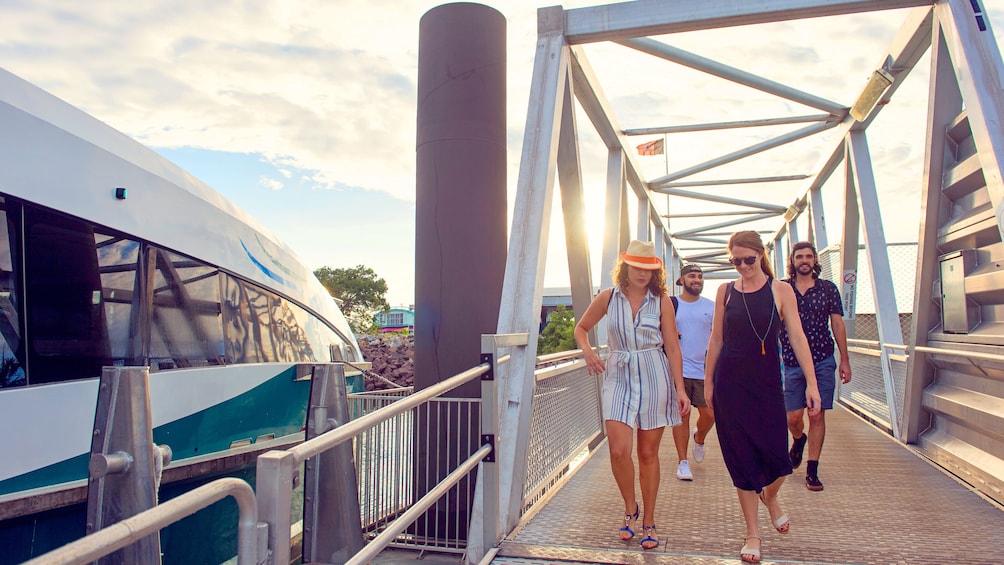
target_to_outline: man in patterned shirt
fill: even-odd
[[[803,435],[806,383],[783,325],[781,332],[782,355],[784,366],[784,391],[789,430],[794,440],[789,453],[793,469],[800,466],[806,441],[809,447],[805,483],[809,491],[820,491],[824,488],[818,474],[818,465],[825,434],[825,410],[832,409],[835,389],[837,364],[834,358],[834,339],[840,354],[839,375],[842,382],[847,384],[851,379],[851,369],[849,363],[841,297],[835,283],[818,277],[821,270],[813,243],[802,241],[794,244],[788,259],[786,280],[795,291],[800,319],[811,350],[818,386],[822,401],[822,409],[814,416],[810,414],[808,431]]]

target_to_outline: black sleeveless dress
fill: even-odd
[[[759,492],[778,478],[793,473],[787,450],[787,422],[783,397],[778,338],[782,323],[775,307],[771,288],[773,279],[768,277],[767,283],[756,292],[742,293],[735,283],[730,283],[726,291],[727,300],[724,317],[723,346],[715,369],[713,403],[717,432],[724,460],[736,488]]]

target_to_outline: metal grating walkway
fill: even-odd
[[[766,508],[760,506],[763,563],[916,564],[979,564],[1004,563],[1004,511],[843,408],[839,407],[827,414],[828,431],[819,473],[826,490],[814,494],[803,487],[804,465],[787,480],[779,495],[784,509],[791,519],[791,532],[783,536],[772,530]],[[675,479],[676,457],[671,435],[667,431],[661,448],[662,480],[656,517],[662,543],[657,550],[642,551],[636,539],[623,543],[616,537],[623,509],[609,467],[608,453],[605,444],[522,529],[504,542],[493,564],[598,563],[683,563],[700,564],[737,563],[744,530],[736,495],[718,450],[714,429],[708,439],[708,454],[703,464],[690,463],[696,480],[684,483]]]

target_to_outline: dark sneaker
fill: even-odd
[[[808,490],[813,491],[821,491],[825,489],[823,485],[817,476],[807,475],[805,479],[806,486]]]
[[[793,469],[797,469],[801,464],[803,456],[803,451],[807,441],[807,434],[803,434],[801,438],[793,440],[792,446],[789,452],[790,461],[792,465]]]

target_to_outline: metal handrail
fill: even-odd
[[[383,532],[372,540],[361,550],[350,559],[346,561],[346,565],[360,565],[368,563],[390,544],[401,533],[423,513],[438,502],[441,497],[453,486],[465,478],[492,450],[491,445],[484,445],[459,466],[399,517],[389,524]]]
[[[183,494],[171,500],[116,523],[36,558],[27,561],[24,565],[73,565],[93,562],[150,535],[171,524],[229,496],[233,496],[238,506],[238,565],[252,565],[256,564],[257,544],[257,510],[254,492],[247,482],[236,478],[222,478]]]
[[[575,349],[566,351],[558,352],[542,355],[536,357],[536,363],[538,364],[554,362],[575,358],[582,354],[582,349]]]
[[[292,497],[291,487],[299,465],[315,458],[327,456],[329,451],[372,429],[382,423],[436,399],[449,391],[489,373],[492,369],[493,362],[486,361],[432,386],[398,400],[380,409],[355,419],[340,422],[330,419],[336,414],[329,410],[339,401],[325,398],[322,413],[316,417],[324,421],[319,424],[326,431],[298,445],[285,450],[268,452],[258,458],[257,469],[257,500],[260,519],[269,525],[267,545],[271,553],[268,559],[270,563],[280,564],[290,557],[284,532],[289,526]],[[526,335],[507,334],[495,342],[526,342]],[[355,551],[361,551],[372,545],[373,541]],[[350,524],[345,535],[352,529]],[[489,452],[495,447],[488,447]]]
[[[990,361],[1004,362],[1004,355],[975,352],[963,350],[930,347],[926,346],[913,346],[912,351],[919,353],[935,354]],[[848,345],[862,345],[909,352],[911,349],[908,345],[896,344],[885,344],[872,340],[847,339]],[[856,349],[857,352],[865,353],[866,350]]]
[[[881,357],[883,352],[881,349],[873,349],[850,346],[848,348],[848,352],[873,357]],[[889,353],[888,356],[889,360],[905,362],[909,359],[909,354],[897,354]]]
[[[536,383],[579,369],[585,365],[584,359],[579,358],[566,365],[545,367],[536,369],[534,373]]]
[[[450,378],[406,397],[378,410],[351,421],[291,448],[287,452],[293,455],[297,464],[326,451],[393,417],[409,410],[427,401],[477,378],[489,371],[491,366],[487,363],[483,363]]]
[[[569,359],[573,359],[581,356],[583,352],[581,349],[573,349],[575,350],[570,350],[542,355],[536,357],[536,363],[538,364],[557,362]],[[603,345],[594,348],[595,351],[600,352],[607,349],[608,346]]]
[[[972,360],[976,359],[988,361],[992,361],[1004,363],[1004,355],[976,352],[961,350],[938,348],[923,346],[918,346],[914,347],[914,352],[934,354],[960,357]]]
[[[848,338],[846,341],[848,345],[870,346],[872,347],[907,351],[909,350],[909,346],[902,344],[889,344],[887,343],[883,344],[876,340],[867,340]]]

